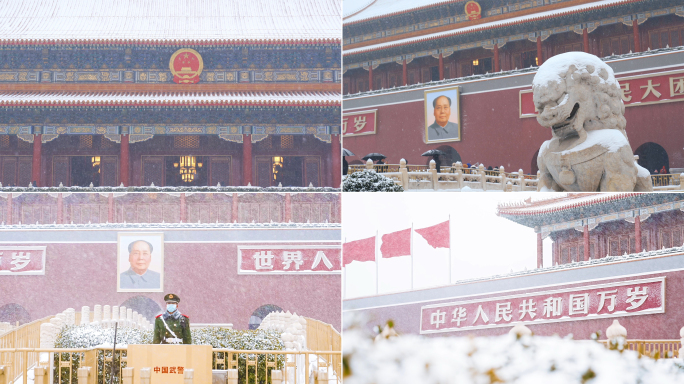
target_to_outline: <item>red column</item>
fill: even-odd
[[[337,223],[341,223],[342,221],[342,193],[338,194],[338,219]]]
[[[238,195],[237,193],[233,193],[232,196],[232,219],[234,223],[237,222],[238,216]]]
[[[373,89],[373,72],[372,63],[371,66],[369,68],[369,91],[372,91]]]
[[[584,28],[583,31],[583,49],[585,53],[590,53],[589,41],[588,36],[588,32],[587,28]]]
[[[495,43],[494,46],[494,70],[495,72],[499,72],[501,71],[499,58],[499,54],[498,43]]]
[[[639,32],[639,28],[638,24],[637,19],[634,19],[632,24],[633,28],[634,39],[635,51],[633,52],[641,52],[640,36]]]
[[[109,193],[108,196],[108,222],[113,224],[114,220],[114,206],[113,193]]]
[[[341,176],[342,172],[341,161],[341,155],[340,134],[331,134],[332,155],[333,187],[335,188],[339,188],[341,184]]]
[[[402,65],[402,78],[403,84],[404,86],[408,85],[407,68],[406,58],[405,60],[404,58]]]
[[[637,215],[635,218],[635,252],[638,253],[643,251],[642,245],[641,242],[642,239],[641,232],[640,217],[637,213]]]
[[[439,55],[439,76],[440,80],[444,80],[444,69],[443,56],[441,52]]]
[[[5,221],[7,225],[12,225],[12,214],[13,216],[12,209],[13,206],[12,201],[12,193],[8,193],[7,200],[7,217]]]
[[[34,134],[33,149],[32,174],[32,183],[35,182],[34,185],[36,187],[42,186],[41,179],[41,161],[42,143],[41,134]]]
[[[584,261],[588,261],[590,258],[590,251],[589,234],[588,225],[585,225],[584,228],[583,232],[584,252]]]
[[[543,63],[542,44],[541,37],[538,36],[537,39],[537,52],[538,62],[538,66],[541,66]]]
[[[243,134],[243,185],[245,186],[251,184],[252,178],[252,148],[251,135]]]
[[[57,224],[63,224],[64,220],[63,219],[63,197],[62,193],[58,193],[57,202]]]
[[[120,159],[120,183],[123,183],[124,186],[129,186],[129,134],[121,134]]]
[[[284,222],[287,223],[291,222],[292,215],[291,200],[291,195],[290,193],[286,193],[285,202],[285,215]]]
[[[180,196],[180,221],[184,223],[187,222],[187,214],[186,197],[185,193],[181,193]]]
[[[540,231],[538,234],[537,232],[537,268],[543,268],[543,248],[542,235]]]

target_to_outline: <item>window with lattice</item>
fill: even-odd
[[[116,146],[115,142],[112,141],[108,139],[103,136],[101,136],[101,139],[100,148],[105,149],[113,148]]]
[[[8,148],[10,143],[10,137],[7,135],[2,135],[4,136],[0,136],[0,147],[4,148]]]
[[[282,135],[281,138],[281,148],[285,149],[289,149],[294,148],[294,139],[292,135]]]
[[[90,135],[80,135],[79,138],[79,148],[92,148],[93,140],[92,136]]]
[[[174,148],[199,148],[199,142],[200,136],[181,135],[183,136],[174,136]]]
[[[18,144],[18,148],[20,149],[24,149],[29,148],[33,145],[32,144],[28,142],[21,139],[19,139],[17,140]]]

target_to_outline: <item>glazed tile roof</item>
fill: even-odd
[[[23,106],[27,105],[54,106],[62,105],[71,106],[98,106],[103,105],[126,106],[131,105],[135,106],[194,105],[274,105],[281,106],[298,105],[323,106],[340,105],[340,94],[333,92],[0,92],[0,106]]]
[[[624,211],[674,202],[684,201],[684,194],[672,193],[572,193],[548,199],[533,200],[529,199],[521,202],[500,204],[497,208],[496,214],[499,216],[531,228],[541,226],[562,223]]]
[[[603,193],[595,193],[573,194],[572,193],[565,196],[533,201],[531,199],[516,203],[497,206],[497,215],[514,215],[519,216],[542,215],[553,213],[585,206],[608,202],[626,198],[638,194],[634,193],[617,193],[613,194]]]
[[[309,40],[314,39],[340,39],[341,0],[294,0],[290,1],[268,0],[43,0],[0,0],[0,40],[16,40],[39,39],[55,40],[68,39],[91,40],[105,39],[144,40],[162,40],[279,39]]]
[[[507,26],[557,17],[584,11],[588,11],[607,7],[642,0],[603,0],[600,1],[548,11],[535,13],[527,15],[508,19],[479,24],[447,31],[440,32],[392,41],[343,51],[345,57],[361,53],[380,50],[388,48],[402,46],[450,36],[461,35],[492,29],[501,28]]]

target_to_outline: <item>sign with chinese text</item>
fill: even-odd
[[[377,109],[347,113],[343,115],[342,126],[343,136],[355,136],[371,134],[376,134],[376,117]]]
[[[271,245],[267,246],[238,246],[238,274],[341,274],[341,247],[333,245]]]
[[[165,344],[141,345],[129,344],[128,348],[127,357],[128,366],[134,368],[134,384],[141,384],[141,368],[150,367],[150,383],[183,384],[185,370],[192,369],[195,383],[210,383],[212,378],[211,368],[212,364],[212,345],[171,345]]]
[[[617,78],[621,88],[622,94],[622,99],[626,107],[647,105],[660,103],[684,101],[684,70],[678,70],[651,74]],[[532,90],[521,90],[519,94],[519,114],[521,118],[532,117],[536,117],[537,113],[534,105]]]
[[[46,246],[0,246],[0,275],[45,275],[45,266]]]
[[[452,332],[512,326],[517,323],[536,324],[651,314],[665,312],[665,277],[602,284],[598,285],[554,290],[502,297],[423,306],[421,310],[421,321],[420,334],[447,332]]]

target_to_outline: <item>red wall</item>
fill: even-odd
[[[164,293],[117,293],[117,267],[116,262],[117,244],[73,244],[63,243],[47,244],[45,276],[0,276],[0,307],[10,303],[19,304],[28,311],[32,320],[56,314],[70,307],[80,311],[82,306],[107,305],[120,305],[132,296],[144,296],[153,299],[162,307],[165,293],[174,293],[181,297],[180,311],[190,316],[191,322],[204,323],[232,323],[235,329],[247,329],[251,313],[263,304],[274,304],[288,311],[329,323],[339,330],[341,313],[340,275],[288,275],[254,276],[237,274],[237,243],[170,243],[164,245],[165,250],[164,271]]]
[[[424,143],[425,115],[423,101],[373,107],[373,98],[368,99],[369,109],[377,109],[377,134],[354,137],[344,136],[344,146],[359,156],[346,159],[350,161],[358,160],[367,153],[378,152],[388,156],[387,164],[398,164],[401,158],[405,158],[409,164],[427,164],[429,158],[419,156],[426,151],[448,144],[458,151],[464,164],[480,162],[493,167],[503,165],[508,172],[523,169],[525,173],[531,173],[533,160],[536,165],[536,153],[543,142],[551,138],[550,130],[539,125],[535,118],[519,118],[519,91],[532,87],[461,95],[461,129],[462,141],[431,144]],[[682,132],[681,116],[684,111],[684,101],[650,105],[626,107],[627,133],[633,151],[646,142],[654,142],[660,145],[668,152],[670,167],[684,167],[684,135],[678,133]]]

